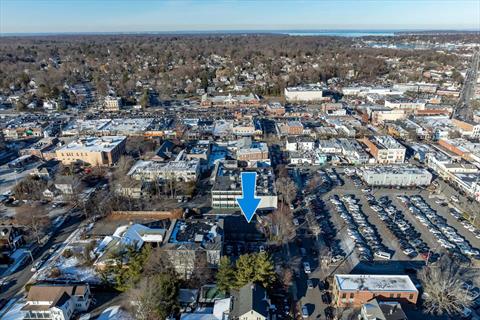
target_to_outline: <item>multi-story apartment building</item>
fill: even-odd
[[[375,298],[378,300],[390,300],[406,302],[416,304],[418,297],[418,290],[408,276],[404,275],[360,275],[338,274],[334,276],[333,291],[333,300],[337,307],[358,307]]]
[[[389,136],[374,136],[372,137],[366,137],[360,140],[362,142],[367,146],[368,150],[372,156],[376,159],[377,163],[384,164],[403,163],[405,159],[406,148],[393,138]]]
[[[121,103],[121,98],[117,97],[107,96],[104,101],[104,103],[103,110],[109,112],[115,112],[120,110],[122,104]]]
[[[217,164],[212,175],[213,185],[211,193],[212,195],[212,207],[218,209],[238,209],[239,207],[236,199],[242,196],[241,181],[241,175],[242,169],[238,167],[237,161],[224,161]],[[258,209],[269,210],[277,209],[277,201],[278,201],[275,184],[275,179],[272,168],[268,167],[266,168],[258,168],[254,169],[257,173],[256,188],[256,197],[260,198],[260,203]]]
[[[174,220],[171,225],[168,231],[161,249],[165,256],[171,264],[176,272],[180,277],[188,279],[193,275],[195,271],[203,272],[206,268],[213,269],[217,268],[221,256],[224,236],[223,229],[223,219],[204,219],[200,220]]]
[[[68,164],[79,161],[80,162],[88,163],[94,166],[110,166],[117,162],[122,154],[125,152],[126,138],[125,136],[106,136],[98,138],[92,137],[78,139],[57,150],[56,155],[57,159],[64,164]]]

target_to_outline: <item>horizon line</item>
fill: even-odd
[[[480,29],[466,28],[465,29],[459,28],[437,28],[395,28],[375,29],[369,28],[365,29],[345,28],[340,28],[318,29],[312,28],[314,29],[216,29],[194,30],[169,30],[157,31],[153,30],[149,31],[75,31],[29,32],[0,32],[0,37],[7,36],[43,36],[48,35],[52,36],[57,35],[141,35],[164,34],[174,35],[177,34],[182,35],[197,34],[195,35],[204,34],[243,34],[247,33],[256,34],[261,33],[266,34],[270,33],[275,34],[304,33],[326,33],[330,32],[349,33],[389,33],[412,32],[431,32],[472,33],[480,33]]]

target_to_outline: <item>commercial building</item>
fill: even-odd
[[[357,140],[353,139],[339,138],[337,142],[341,149],[341,155],[346,159],[348,163],[355,164],[367,164],[370,158],[367,152],[365,152],[360,144]]]
[[[452,174],[450,181],[455,185],[461,190],[465,192],[468,196],[474,199],[480,203],[480,175],[479,171],[474,173],[456,173]]]
[[[304,132],[304,128],[303,124],[299,121],[289,121],[287,123],[279,124],[278,126],[279,128],[279,132],[283,135],[302,135]]]
[[[308,102],[321,101],[323,98],[323,87],[318,84],[307,84],[302,86],[290,87],[285,87],[284,92],[285,97],[288,102]]]
[[[385,99],[385,107],[388,107],[394,109],[400,109],[412,111],[417,110],[424,110],[426,105],[426,101],[422,100],[415,100],[404,98],[389,98]]]
[[[430,185],[432,179],[432,175],[428,170],[412,166],[393,166],[389,165],[387,166],[364,167],[359,170],[359,174],[366,183],[370,186],[395,186],[401,187],[424,186]]]
[[[254,123],[255,122],[251,119],[248,119],[236,122],[235,122],[232,129],[232,133],[237,136],[249,136],[260,135],[263,133],[262,132],[261,128],[257,128]]]
[[[260,105],[260,98],[256,95],[252,93],[248,95],[235,95],[229,94],[225,96],[223,95],[217,95],[217,96],[206,94],[202,95],[201,100],[201,106],[206,107],[257,107]]]
[[[471,142],[462,138],[452,139],[443,138],[438,141],[438,144],[445,149],[459,156],[463,159],[468,161],[480,163],[480,143]]]
[[[269,156],[269,152],[268,145],[263,142],[252,142],[238,149],[236,153],[237,157],[237,160],[242,161],[246,161],[249,167],[270,165],[271,164]]]
[[[285,108],[281,103],[277,102],[273,102],[266,105],[266,110],[270,115],[282,117],[285,113]]]
[[[333,290],[333,300],[337,307],[358,307],[366,303],[375,298],[378,300],[391,300],[411,303],[416,304],[418,297],[418,290],[408,276],[404,275],[360,275],[338,274],[334,276]]]
[[[287,137],[286,142],[286,150],[289,151],[313,151],[315,146],[315,141],[311,137],[305,136],[301,136],[297,137]]]
[[[480,123],[468,122],[457,119],[452,119],[453,126],[454,125],[455,125],[463,136],[467,136],[475,139],[480,137]]]
[[[384,164],[403,163],[405,159],[405,154],[406,148],[398,142],[393,138],[389,136],[375,136],[371,137],[366,137],[360,140],[363,143],[367,146],[367,151],[376,159],[377,163]]]
[[[196,272],[202,272],[205,268],[212,269],[217,269],[222,252],[224,232],[223,231],[223,219],[204,219],[202,220],[174,220],[171,225],[167,233],[165,241],[161,249],[165,257],[171,264],[178,275],[183,278],[188,279]]]
[[[67,165],[78,161],[90,164],[93,166],[110,166],[117,162],[122,154],[125,152],[126,138],[125,136],[105,136],[99,138],[91,137],[78,139],[57,150],[56,153],[56,158],[63,163]]]
[[[90,306],[91,298],[90,289],[88,285],[74,285],[70,286],[60,285],[51,285],[33,285],[28,291],[26,304],[21,310],[24,314],[23,320],[51,319],[54,320],[68,320],[73,319],[74,313],[86,312]]]
[[[222,161],[218,162],[212,174],[213,178],[212,197],[212,207],[218,209],[235,209],[239,208],[236,199],[242,196],[241,181],[241,175],[242,169],[237,166],[237,161]],[[256,189],[256,197],[260,198],[260,203],[258,209],[271,210],[276,209],[278,199],[275,184],[275,179],[272,168],[266,167],[264,168],[256,168],[253,171],[257,172]],[[251,169],[247,171],[252,171]]]

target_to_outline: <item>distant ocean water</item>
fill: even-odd
[[[348,31],[296,31],[286,32],[284,33],[293,36],[327,36],[348,37],[355,37],[378,36],[395,36],[395,32],[391,31]]]

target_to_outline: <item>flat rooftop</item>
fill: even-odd
[[[221,165],[218,169],[214,184],[212,188],[212,192],[236,191],[241,195],[241,174],[242,170],[238,168],[227,168]],[[256,189],[256,196],[274,196],[276,193],[273,171],[271,168],[265,167],[267,168],[257,168],[253,171],[257,172]]]
[[[113,150],[117,146],[127,138],[124,136],[104,136],[98,138],[94,137],[82,138],[75,140],[70,143],[59,149],[59,151],[76,151],[99,152],[109,152]]]
[[[392,165],[387,165],[383,166],[377,165],[378,166],[366,167],[362,168],[361,170],[365,173],[372,173],[381,174],[386,173],[393,174],[397,174],[401,175],[406,174],[424,174],[429,173],[428,170],[421,168],[413,166],[397,165],[398,166]]]
[[[377,146],[381,147],[385,149],[405,149],[405,147],[398,142],[398,141],[393,138],[389,136],[375,136],[370,140],[373,142],[377,144]]]
[[[303,85],[296,86],[290,87],[288,87],[284,90],[291,92],[313,91],[321,91],[319,92],[323,91],[323,87],[319,84],[307,84]]]
[[[185,220],[177,220],[173,228],[167,243],[174,243],[178,244],[208,241],[213,241],[217,236],[221,235],[219,226],[215,220],[193,220],[189,221]]]
[[[345,291],[397,291],[406,292],[404,291],[419,292],[411,280],[408,275],[347,275],[341,274],[339,275],[335,275],[335,280],[339,289]]]

